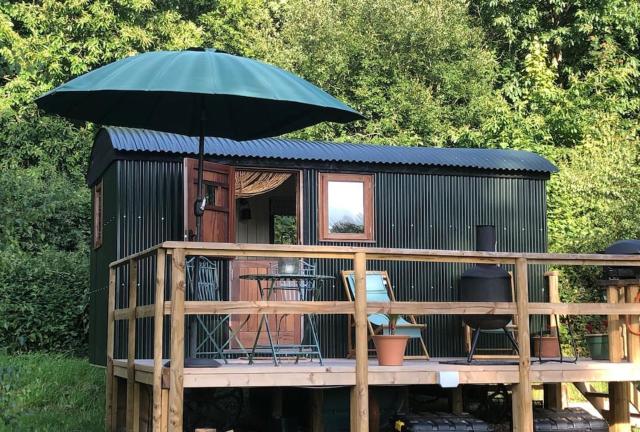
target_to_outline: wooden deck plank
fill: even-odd
[[[289,386],[293,387],[312,386],[355,385],[355,361],[351,359],[324,359],[324,366],[320,366],[318,362],[302,362],[297,365],[286,361],[276,368],[269,360],[262,361],[250,366],[246,360],[230,360],[229,364],[216,368],[184,368],[184,387],[268,387]],[[452,365],[439,362],[452,359],[435,358],[428,361],[422,360],[407,360],[403,366],[379,366],[374,359],[369,360],[368,367],[369,385],[398,385],[437,384],[439,380],[439,373],[443,371],[457,371],[460,375],[460,384],[518,383],[519,378],[518,365]],[[531,363],[530,379],[532,383],[549,383],[603,381],[620,382],[632,380],[640,382],[640,368],[630,363],[615,363],[582,359],[577,363]],[[153,360],[148,360],[136,360],[136,380],[142,383],[153,384]],[[126,360],[114,360],[114,374],[119,377],[126,377]]]

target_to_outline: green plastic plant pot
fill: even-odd
[[[609,349],[608,334],[590,334],[586,336],[586,342],[590,353],[590,357],[594,360],[609,360]]]

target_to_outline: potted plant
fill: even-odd
[[[597,360],[608,360],[609,356],[609,347],[607,329],[608,321],[600,316],[592,318],[585,326],[587,333],[585,336],[586,343],[592,359]]]
[[[387,315],[389,322],[389,334],[384,334],[374,335],[373,339],[376,350],[379,365],[384,366],[398,366],[403,364],[405,350],[409,336],[403,335],[396,335],[396,324],[401,315],[393,314]]]
[[[535,357],[548,358],[553,358],[560,357],[560,347],[558,338],[557,334],[553,334],[549,331],[542,331],[541,333],[533,336],[533,354]]]

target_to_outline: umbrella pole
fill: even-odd
[[[200,122],[200,128],[198,158],[197,189],[197,197],[194,206],[194,212],[196,219],[196,241],[202,241],[202,218],[205,206],[203,188],[204,154],[205,135],[204,137],[205,112],[202,110]],[[196,316],[191,315],[188,320],[189,350],[185,360],[185,367],[217,367],[221,364],[213,359],[195,359],[197,347],[197,320]],[[200,265],[200,256],[195,256],[193,267],[193,280],[191,281],[190,300],[200,300],[195,295],[199,281]]]
[[[204,158],[204,144],[205,140],[204,133],[204,110],[201,114],[200,125],[198,160],[197,185],[197,198],[194,204],[194,211],[196,219],[196,241],[200,242],[202,239],[202,219],[204,212],[204,208],[206,204],[204,201],[203,182]],[[196,353],[197,339],[196,322],[195,317],[191,316],[188,322],[189,332],[189,357],[193,357]],[[200,257],[196,256],[194,262],[194,268],[193,279],[190,292],[192,300],[197,300],[192,296],[196,291],[199,277]]]
[[[198,157],[197,189],[197,198],[194,207],[194,211],[196,219],[196,241],[201,241],[202,237],[202,217],[204,210],[203,181],[204,159],[204,145],[205,141],[204,132],[204,112],[201,117],[200,126],[199,146]]]

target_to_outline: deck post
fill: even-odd
[[[528,303],[528,264],[526,258],[516,258],[516,285],[517,299],[516,303],[518,322],[519,367],[519,383],[512,386],[512,404],[513,426],[514,432],[529,432],[533,431],[533,418],[532,391],[530,381],[530,366],[531,362],[530,353],[530,337]]]
[[[367,304],[366,281],[366,254],[362,252],[356,252],[354,256],[355,300],[355,315],[356,329],[355,333],[356,351],[356,385],[352,392],[351,403],[352,405],[350,422],[352,431],[363,432],[369,432],[368,393],[368,345],[367,324],[368,320],[366,310]]]
[[[310,428],[311,432],[324,432],[323,410],[324,404],[324,392],[322,388],[312,389],[310,391],[311,404],[310,417]]]
[[[609,382],[609,402],[610,406],[609,419],[609,432],[630,432],[629,389],[629,384],[626,382]],[[621,362],[624,356],[624,350],[622,334],[622,323],[618,314],[610,314],[608,318],[609,358],[609,362],[616,363]],[[609,286],[607,289],[607,300],[609,304],[614,304],[626,301],[620,294],[620,288],[616,286]]]
[[[160,432],[168,432],[169,402],[169,389],[163,388],[161,392],[162,406],[162,415],[160,427]]]
[[[171,335],[170,348],[171,352],[170,361],[169,415],[169,432],[182,432],[183,428],[183,379],[184,357],[184,320],[185,282],[185,249],[175,249],[172,254],[171,291]]]
[[[113,368],[114,342],[114,327],[115,323],[114,319],[115,301],[116,268],[110,266],[109,271],[108,294],[107,336],[106,361],[106,392],[105,401],[106,405],[105,414],[105,420],[106,430],[109,432],[115,431],[116,428],[115,419],[116,406],[114,406],[114,382],[115,380]]]
[[[545,408],[561,410],[565,407],[565,396],[566,392],[564,383],[543,383],[544,405]],[[547,279],[547,284],[549,296],[548,303],[561,303],[559,292],[559,286],[558,282],[559,276],[559,271],[550,271],[543,274]],[[556,321],[553,316],[549,316],[549,323],[550,335],[553,336],[560,337],[559,331],[556,325]]]
[[[166,253],[164,249],[159,249],[156,258],[156,277],[155,288],[154,311],[153,360],[153,386],[152,390],[153,400],[153,405],[152,422],[153,432],[160,432],[162,421],[162,377],[163,355],[163,342],[164,308],[165,274]]]
[[[461,415],[464,411],[464,403],[462,385],[457,385],[459,386],[451,390],[451,410],[453,414],[457,415]]]
[[[130,259],[129,264],[128,304],[129,316],[128,322],[127,353],[127,403],[126,407],[127,419],[127,430],[131,432],[134,428],[134,411],[136,402],[135,399],[135,366],[136,344],[136,317],[137,295],[137,286],[138,282],[137,275],[138,264],[136,259]]]
[[[141,384],[135,381],[134,386],[134,391],[132,428],[131,430],[134,432],[140,432],[140,428],[141,408],[140,404],[141,390]]]
[[[634,364],[640,364],[640,315],[633,315],[629,317],[629,331],[627,333],[627,345],[628,361]],[[640,287],[636,285],[626,287],[626,293],[627,303],[635,303],[640,289]],[[636,408],[640,407],[640,392],[632,384],[630,392],[630,400]]]

